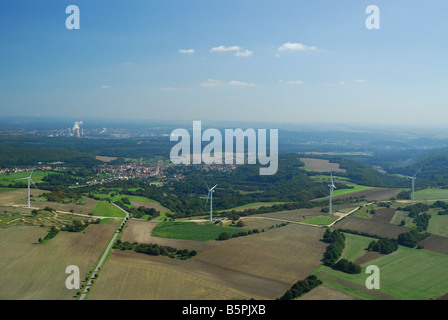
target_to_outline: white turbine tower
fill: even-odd
[[[36,184],[35,186],[34,182],[31,177],[32,176],[33,170],[32,171],[29,176],[24,178],[16,179],[14,180],[27,180],[28,182],[28,208],[30,208],[30,181],[33,184],[36,189],[37,189]]]
[[[332,173],[331,171],[331,184],[327,185],[330,187],[330,194],[329,211],[329,215],[332,215],[332,197],[334,189],[336,189],[336,187],[334,185]]]
[[[408,176],[408,179],[409,177],[412,181],[412,204],[414,204],[414,186],[417,173],[417,172],[413,175],[415,176],[410,177],[412,176]]]
[[[214,190],[217,185],[217,184],[213,187],[211,188],[206,184],[208,191],[207,199],[206,203],[206,207],[209,199],[210,197],[210,221],[212,221],[212,198],[213,192],[216,190]]]

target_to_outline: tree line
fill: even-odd
[[[300,280],[297,282],[281,296],[278,300],[292,300],[297,298],[303,295],[308,292],[309,292],[316,287],[322,284],[322,281],[315,276],[315,275],[311,275],[304,279],[305,280]]]
[[[193,250],[182,249],[178,249],[168,246],[161,246],[157,244],[140,244],[136,242],[132,243],[128,242],[129,241],[123,242],[121,240],[117,240],[113,248],[120,250],[129,250],[145,254],[156,256],[160,255],[165,256],[172,258],[184,260],[191,258],[197,255],[197,251]]]
[[[361,266],[357,265],[352,262],[345,259],[339,259],[345,247],[345,237],[344,233],[338,230],[332,231],[328,228],[324,234],[322,241],[330,244],[327,248],[324,254],[324,258],[323,263],[328,266],[333,268],[333,269],[352,274],[357,274],[361,272]]]

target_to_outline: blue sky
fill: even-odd
[[[39,1],[1,0],[0,5],[0,116],[17,115],[31,116],[121,118],[133,119],[266,121],[296,123],[317,122],[387,124],[448,124],[448,17],[448,2],[444,0],[414,1],[285,0],[146,1],[140,0]],[[380,8],[380,30],[369,30],[365,27],[366,7],[372,3]],[[80,30],[67,30],[65,8],[72,3],[80,8]]]

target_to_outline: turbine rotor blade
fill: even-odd
[[[207,206],[208,201],[210,194],[210,190],[208,193],[206,202],[205,207]]]
[[[211,190],[213,190],[218,184],[215,185],[215,186],[210,189]]]
[[[33,180],[30,178],[30,181],[36,189],[38,189]]]
[[[207,183],[205,182],[204,182],[208,190],[210,190],[210,189]]]
[[[24,177],[26,178],[13,179],[16,180],[26,180],[30,178],[28,177]]]

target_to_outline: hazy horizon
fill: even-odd
[[[165,121],[231,121],[282,124],[370,126],[439,127],[448,125],[448,46],[443,32],[448,29],[448,21],[444,15],[448,8],[447,1],[356,1],[212,1],[73,1],[69,2],[17,0],[0,2],[1,51],[0,68],[0,116],[29,116],[77,118],[130,119]],[[380,30],[368,30],[365,25],[366,7],[372,4],[380,9]],[[78,5],[80,12],[80,30],[66,29],[66,7],[70,4]]]

